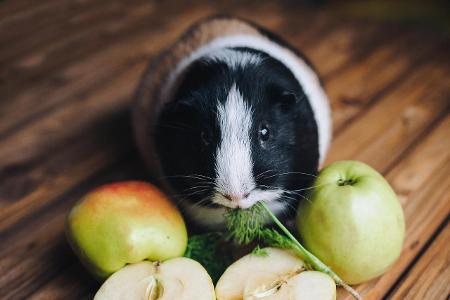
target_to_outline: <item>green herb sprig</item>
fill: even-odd
[[[259,202],[249,209],[230,209],[226,214],[227,225],[229,236],[238,244],[247,244],[255,240],[259,240],[271,246],[282,248],[292,249],[306,264],[310,268],[325,273],[331,277],[337,285],[341,286],[351,294],[355,299],[362,300],[362,298],[357,291],[352,288],[346,283],[326,265],[310,252],[303,247],[298,241],[263,202]],[[274,229],[264,228],[264,224],[267,219],[267,217],[274,222],[284,235]],[[252,252],[258,255],[263,255],[262,249],[258,247]]]
[[[266,216],[264,207],[260,205],[255,205],[249,209],[228,209],[225,215],[227,231],[228,235],[227,234],[228,239],[232,239],[236,244],[241,245],[246,245],[250,243],[255,240],[259,239],[263,230],[263,225],[265,222],[267,217]]]
[[[223,233],[219,232],[208,233],[200,234],[189,237],[188,244],[184,256],[198,261],[206,269],[214,283],[216,283],[225,270],[233,261],[231,255],[220,245],[223,240]]]

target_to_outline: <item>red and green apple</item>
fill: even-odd
[[[92,191],[82,198],[73,208],[68,215],[66,227],[66,232],[70,245],[90,272],[98,278],[103,279],[127,264],[140,262],[144,260],[157,261],[162,261],[183,255],[187,245],[187,233],[184,221],[179,211],[175,206],[159,189],[148,183],[136,181],[127,181],[107,184]]]

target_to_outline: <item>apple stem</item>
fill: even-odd
[[[361,295],[355,290],[346,283],[335,273],[326,265],[319,259],[301,245],[298,241],[282,223],[278,219],[272,212],[264,202],[260,202],[272,220],[286,235],[291,241],[298,255],[309,264],[312,268],[316,270],[327,274],[334,280],[337,285],[341,286],[352,295],[355,299],[359,300],[363,299]]]

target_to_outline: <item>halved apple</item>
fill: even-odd
[[[181,257],[168,260],[163,263],[146,261],[126,266],[109,277],[100,288],[96,294],[94,300],[178,300],[190,300],[194,299],[203,300],[214,300],[215,296],[214,287],[210,277],[204,268],[197,262],[191,259]]]
[[[303,261],[289,251],[273,248],[265,248],[267,255],[264,256],[252,254],[247,255],[237,261],[228,268],[219,280],[216,286],[216,296],[218,300],[287,300],[333,300],[336,296],[336,287],[334,281],[327,275],[323,273],[314,271],[305,271],[305,266]]]

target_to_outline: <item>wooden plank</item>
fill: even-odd
[[[404,34],[396,39],[396,41],[388,41],[390,46],[383,45],[376,51],[370,52],[368,57],[353,64],[340,72],[335,76],[326,81],[326,86],[329,96],[332,100],[333,126],[337,134],[342,127],[347,125],[356,116],[369,105],[375,102],[382,94],[387,92],[398,85],[400,81],[410,74],[414,74],[416,69],[420,66],[420,62],[429,60],[430,55],[434,55],[438,50],[434,43],[427,43],[421,44],[417,35]],[[420,44],[412,51],[407,50],[411,44]],[[344,89],[342,85],[344,81],[346,85]],[[441,50],[446,48],[444,45]]]
[[[7,0],[2,2],[2,4],[0,7],[0,26],[4,26],[4,23],[8,23],[13,20],[20,19],[25,19],[36,12],[48,7],[49,2],[55,3],[61,1],[47,1],[43,2],[43,1],[38,2],[31,0],[23,0],[17,1],[13,0],[7,1]]]
[[[305,11],[304,16],[298,17],[298,11],[294,9],[286,9],[281,12],[284,16],[283,20],[278,27],[273,28],[274,32],[279,33],[295,47],[303,52],[314,64],[322,78],[327,82],[329,78],[336,79],[343,75],[339,72],[349,66],[352,70],[357,62],[366,61],[367,57],[382,50],[385,52],[386,58],[383,62],[399,58],[401,52],[402,54],[401,60],[409,61],[408,67],[424,54],[423,51],[432,47],[438,42],[434,36],[431,44],[423,41],[428,37],[408,32],[403,27],[392,25],[383,25],[376,23],[349,19],[343,20],[324,12],[309,13]],[[418,44],[422,45],[410,51],[403,51],[412,44]],[[392,67],[402,70],[401,63]],[[259,18],[254,21],[260,23]],[[384,65],[378,63],[376,67]],[[332,93],[331,98],[335,98]]]
[[[404,210],[406,222],[406,237],[401,256],[391,269],[381,277],[360,285],[356,288],[364,295],[366,300],[382,298],[412,261],[450,212],[450,201],[448,190],[450,167],[450,141],[448,137],[450,133],[450,115],[448,115],[430,132],[393,168],[385,175],[398,195]],[[338,291],[339,299],[352,299],[345,291]],[[380,152],[389,153],[384,151],[380,148]]]
[[[412,76],[398,86],[393,92],[388,94],[367,111],[359,116],[350,126],[333,140],[330,153],[327,158],[328,163],[336,160],[349,159],[357,159],[363,161],[370,162],[376,169],[383,170],[396,160],[404,149],[441,115],[446,112],[449,107],[450,83],[450,69],[440,61],[436,61],[417,68]],[[382,118],[385,122],[379,122]]]
[[[133,161],[115,165],[115,168],[106,170],[95,178],[86,178],[85,182],[75,190],[69,190],[53,205],[39,211],[35,217],[25,219],[12,231],[0,233],[2,244],[0,251],[0,293],[5,299],[21,299],[25,298],[36,289],[59,274],[69,266],[77,260],[66,242],[63,230],[66,216],[71,207],[89,190],[105,182],[128,179],[144,179],[144,172],[139,162]],[[95,288],[97,285],[91,277],[86,276],[85,272],[79,272],[80,277],[73,277],[77,274],[69,274],[73,283],[79,286],[79,292],[85,293],[89,289]],[[69,294],[66,299],[80,299]]]
[[[4,77],[6,82],[8,83],[5,87],[5,97],[10,100],[13,96],[15,91],[25,84],[31,85],[35,80],[42,80],[41,76],[55,80],[60,79],[55,76],[48,76],[63,65],[76,61],[98,49],[103,49],[116,42],[120,41],[121,37],[140,31],[144,31],[147,25],[152,25],[145,16],[152,8],[144,5],[141,7],[132,7],[136,10],[128,13],[126,18],[121,22],[116,18],[111,18],[106,22],[99,22],[89,26],[81,27],[79,31],[69,32],[62,37],[53,42],[45,43],[43,49],[37,49],[28,56],[17,61],[5,53],[1,56],[14,64],[2,67],[0,76]],[[26,43],[23,45],[15,45],[15,46],[26,49],[34,46]],[[12,47],[11,52],[14,55],[21,52]],[[76,26],[74,30],[78,30]]]
[[[414,266],[408,273],[404,275],[404,279],[399,285],[389,299],[398,300],[408,299],[412,300],[416,299],[419,300],[423,299],[444,300],[448,299],[450,292],[450,223],[447,224]],[[446,190],[450,189],[449,185]]]
[[[0,120],[0,136],[8,134],[20,124],[24,124],[36,116],[67,101],[76,101],[79,95],[94,92],[116,77],[122,72],[139,64],[143,67],[147,65],[148,57],[176,38],[181,29],[177,26],[186,26],[199,17],[195,14],[178,18],[179,22],[166,28],[167,32],[160,30],[140,32],[126,37],[113,47],[107,47],[102,51],[94,52],[86,58],[59,70],[53,76],[63,79],[57,82],[51,78],[44,79],[37,84],[31,86],[25,90],[18,91],[19,93],[14,96],[15,100],[4,104],[0,112],[0,116],[4,116]],[[37,101],[41,104],[37,107],[29,110],[21,110],[17,108],[31,105]],[[137,84],[139,77],[131,79]]]
[[[92,299],[99,286],[90,278],[86,276],[86,271],[79,263],[75,262],[69,266],[66,270],[45,284],[32,294],[27,297],[27,299],[32,300],[64,299]]]
[[[319,39],[319,43],[312,43],[313,48],[307,45],[297,44],[300,49],[305,48],[305,53],[313,62],[317,62],[316,66],[320,74],[326,79],[344,65],[353,65],[348,63],[362,54],[367,55],[374,51],[376,46],[387,46],[386,41],[390,40],[392,36],[383,33],[383,29],[380,25],[373,23],[366,23],[353,21],[348,21],[340,26],[336,27],[329,31],[326,39]],[[360,26],[367,28],[364,32],[360,30]],[[329,58],[331,54],[332,59]],[[389,46],[387,48],[392,49]]]
[[[25,42],[36,41],[36,35],[43,34],[43,41],[46,41],[48,32],[56,33],[60,29],[67,30],[69,26],[75,25],[73,19],[81,15],[83,16],[97,10],[99,5],[103,5],[106,13],[113,7],[118,5],[117,1],[109,1],[109,3],[101,3],[105,0],[98,0],[93,3],[89,3],[77,1],[61,1],[44,1],[34,4],[29,4],[20,11],[4,16],[0,20],[0,36],[6,48],[0,50],[4,52],[7,48],[11,49],[15,44]],[[16,49],[22,51],[28,50],[30,53],[32,49]],[[97,11],[97,14],[104,14],[102,12]],[[27,1],[16,1],[22,3]]]
[[[91,128],[97,124],[99,115],[103,115],[104,120],[114,121],[114,115],[120,114],[130,100],[129,96],[135,88],[133,81],[120,80],[111,83],[110,88],[103,89],[101,93],[92,95],[96,101],[89,101],[87,107],[79,102],[73,102],[71,106],[61,110],[55,119],[49,118],[44,122],[36,123],[34,132],[39,132],[40,134],[17,136],[17,150],[5,146],[0,147],[0,156],[5,155],[1,161],[11,165],[30,160],[30,156],[35,160],[49,152],[58,151],[54,148],[54,144],[70,147],[70,140],[74,143],[82,140],[81,147],[89,146],[91,154],[82,151],[78,154],[70,151],[69,147],[61,151],[65,154],[74,153],[72,159],[79,157],[80,161],[68,161],[69,174],[63,169],[56,168],[53,173],[37,173],[39,177],[43,177],[39,185],[19,201],[14,201],[5,206],[0,212],[0,228],[4,229],[21,217],[43,205],[52,199],[52,195],[59,194],[77,183],[87,175],[94,173],[110,164],[123,154],[124,149],[129,149],[133,146],[130,141],[131,132],[125,132],[125,136],[121,138],[116,136],[114,132],[109,132],[111,138],[107,139],[108,143],[100,148],[91,148],[91,145],[96,145],[96,135],[92,134],[86,138],[82,133],[90,130],[86,123],[91,124]],[[45,135],[55,142],[31,146],[34,140],[38,144],[40,137]],[[68,137],[66,131],[57,130],[61,126],[65,126],[67,131],[78,133]],[[61,156],[49,157],[49,165],[53,165]],[[75,122],[81,116],[85,117],[83,122]],[[135,68],[132,72],[139,73],[143,70]],[[125,77],[133,75],[129,72],[124,74]],[[1,201],[10,202],[7,198]],[[109,104],[103,106],[102,101]],[[122,118],[122,124],[127,121]],[[75,162],[77,166],[70,166]],[[96,130],[96,134],[102,133]],[[43,164],[44,170],[47,166]],[[64,157],[68,159],[69,155]],[[4,196],[8,197],[8,193]]]
[[[38,157],[69,138],[70,134],[84,132],[89,126],[87,125],[96,121],[100,117],[105,118],[126,109],[131,101],[130,97],[136,88],[136,79],[142,73],[144,66],[138,65],[127,71],[112,81],[105,83],[102,89],[96,93],[84,95],[60,108],[50,115],[31,124],[24,129],[6,139],[0,140],[0,167],[4,167],[22,161],[27,160],[31,157]],[[63,125],[65,130],[60,130]]]
[[[91,4],[79,5],[64,1],[56,5],[49,5],[50,8],[44,7],[43,16],[33,16],[28,20],[19,20],[17,24],[12,24],[8,26],[0,26],[0,36],[5,39],[6,47],[0,48],[0,63],[4,68],[16,65],[20,66],[22,61],[33,60],[27,57],[44,57],[45,54],[66,43],[75,43],[84,39],[92,39],[90,43],[78,44],[88,48],[91,43],[96,43],[99,36],[103,42],[114,29],[120,30],[125,25],[132,25],[134,20],[138,20],[141,15],[151,12],[155,6],[140,0],[134,0],[134,4],[129,6],[117,1],[108,1],[100,0]],[[138,8],[141,12],[137,13]],[[28,25],[33,23],[35,26]],[[119,30],[116,34],[120,34]]]

